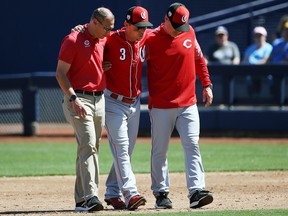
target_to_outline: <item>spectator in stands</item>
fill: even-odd
[[[283,41],[282,32],[284,28],[285,23],[288,22],[288,14],[284,15],[283,15],[279,21],[279,23],[278,23],[276,32],[273,34],[272,35],[272,45],[274,46],[278,44],[279,42]]]
[[[265,28],[261,26],[258,26],[254,28],[254,43],[249,46],[245,51],[244,56],[243,63],[252,64],[265,64],[267,61],[271,53],[272,49],[272,45],[267,42],[266,43],[267,32]]]
[[[240,62],[240,52],[238,46],[233,42],[228,40],[229,34],[228,35],[228,31],[225,26],[220,26],[215,30],[216,43],[210,46],[207,51],[207,55],[206,57],[207,63],[234,65],[238,65]]]
[[[274,63],[284,63],[284,64],[288,63],[288,21],[284,23],[283,28],[281,33],[282,37],[282,40],[278,43],[274,45],[270,56],[269,58],[269,62]]]
[[[256,26],[253,31],[254,35],[254,43],[249,46],[245,51],[244,56],[244,58],[242,62],[246,64],[258,65],[265,64],[268,60],[272,50],[272,45],[267,42],[266,41],[267,36],[267,32],[265,28],[261,26]],[[249,75],[249,76],[246,77],[248,86],[248,90],[249,94],[250,95],[254,93],[258,93],[261,91],[262,81],[259,77],[253,77]]]

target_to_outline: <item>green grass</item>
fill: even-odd
[[[56,175],[74,175],[75,171],[76,143],[0,143],[0,176],[33,176]],[[203,161],[206,172],[219,171],[256,171],[279,170],[288,170],[288,145],[278,144],[231,144],[213,144],[205,143],[200,145]],[[151,147],[150,143],[137,143],[132,156],[132,165],[135,173],[149,173],[150,163],[150,153]],[[181,144],[171,143],[169,146],[169,168],[170,172],[184,172],[184,156]],[[108,174],[112,161],[112,157],[108,143],[102,143],[100,149],[100,154],[99,158],[100,164],[100,174]]]
[[[202,153],[204,166],[207,171],[257,171],[280,170],[288,170],[288,145],[278,144],[237,144],[221,144],[223,145],[216,144],[212,144],[204,145],[201,145],[201,149]]]
[[[76,143],[8,143],[0,142],[0,176],[35,176],[58,175],[75,175],[75,167],[76,147]],[[229,143],[221,144],[202,143],[200,147],[206,172],[219,171],[256,171],[279,170],[288,170],[288,145],[280,144],[269,144],[265,143],[253,144],[248,143],[244,144]],[[151,216],[172,215],[189,216],[193,214],[199,216],[260,216],[284,216],[288,215],[288,209],[279,209],[275,210],[267,210],[215,211],[164,212],[166,211],[153,214],[149,213]],[[135,173],[149,173],[150,163],[150,151],[151,147],[150,143],[137,143],[132,158],[132,165]],[[169,168],[170,172],[184,172],[184,156],[182,146],[178,143],[171,143],[169,146]],[[109,172],[112,161],[112,157],[108,143],[102,142],[100,149],[100,155],[99,159],[100,165],[100,174],[106,174]],[[138,215],[148,215],[142,213]],[[131,213],[126,214],[131,216]],[[123,213],[118,215],[124,215]]]

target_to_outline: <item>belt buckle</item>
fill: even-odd
[[[123,101],[123,97],[124,99],[123,95],[116,94],[117,96],[117,100],[124,102]]]

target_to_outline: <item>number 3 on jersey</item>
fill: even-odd
[[[137,60],[140,56],[141,62],[144,62],[145,58],[145,49],[141,47],[139,52],[137,54]],[[125,59],[126,61],[126,49],[124,48],[120,48],[120,60],[124,61]]]
[[[120,48],[120,51],[121,55],[120,56],[120,60],[124,61],[126,58],[126,50],[124,48]]]

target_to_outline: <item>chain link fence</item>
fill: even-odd
[[[22,123],[23,119],[21,109],[22,111],[22,93],[21,89],[15,89],[11,90],[0,90],[0,133],[1,135],[8,134],[19,134],[23,133],[23,125]]]
[[[36,133],[39,135],[68,135],[73,133],[71,126],[67,123],[63,113],[61,103],[63,96],[62,91],[58,88],[42,88],[38,90],[39,96],[39,120],[37,123],[38,132]],[[15,89],[11,90],[7,89],[8,90],[0,90],[0,135],[23,135],[23,124],[22,101],[22,89]]]

